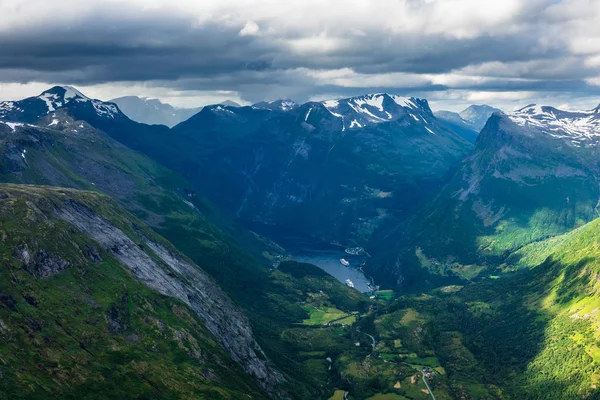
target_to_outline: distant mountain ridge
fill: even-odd
[[[61,96],[68,91],[57,86],[37,97],[12,104],[13,113],[9,117],[16,122],[32,123],[51,112],[42,98],[56,94],[56,101],[77,119],[84,120],[131,148],[143,152],[188,178],[205,190],[204,194],[238,217],[295,228],[333,242],[348,243],[367,243],[378,226],[406,216],[418,205],[420,200],[442,183],[446,172],[470,150],[471,145],[457,134],[450,125],[435,117],[426,100],[381,93],[336,100],[298,104],[288,101],[260,103],[250,107],[208,106],[171,130],[165,126],[138,123],[127,117],[116,104],[97,101],[65,101]],[[35,115],[13,111],[30,108],[25,102],[33,102],[41,107]],[[410,190],[414,196],[406,197],[400,194]],[[297,215],[305,216],[298,225]],[[104,113],[102,107],[110,109],[112,113]]]
[[[287,99],[279,100],[267,102],[265,101],[256,103],[251,106],[255,108],[276,111],[289,111],[294,109],[298,107],[299,105],[291,100]],[[222,105],[227,105],[226,103]]]
[[[501,110],[487,105],[473,105],[458,113],[456,112],[441,110],[435,112],[435,116],[445,121],[460,133],[464,138],[473,143],[475,143],[477,136],[491,115],[495,112],[502,112]]]
[[[518,125],[531,131],[537,133],[543,133],[551,137],[563,139],[568,144],[576,147],[587,146],[597,146],[600,142],[600,105],[592,110],[584,111],[566,111],[548,106],[541,106],[533,104],[508,114],[509,118]]]
[[[162,102],[158,99],[153,99],[134,96],[126,96],[109,100],[118,105],[122,112],[134,121],[151,125],[164,125],[170,128],[188,119],[202,110],[202,107],[188,108],[179,108]],[[240,104],[230,100],[227,100],[218,104],[234,107],[240,107]]]
[[[201,110],[201,107],[195,108],[176,108],[168,104],[163,103],[157,99],[141,98],[137,96],[124,96],[109,101],[117,104],[123,113],[133,120],[151,125],[156,124],[164,125],[171,127],[187,119]]]
[[[460,117],[465,120],[472,124],[477,130],[482,130],[490,116],[495,112],[503,112],[500,109],[483,104],[484,105],[472,105],[467,108],[459,113]]]
[[[267,105],[237,108],[218,106],[205,107],[201,112],[172,129],[180,145],[173,143],[174,156],[162,155],[171,167],[203,184],[207,196],[240,218],[292,228],[334,242],[346,244],[368,242],[378,226],[405,218],[421,199],[441,184],[446,172],[470,150],[471,145],[450,129],[446,123],[435,118],[426,100],[396,96],[382,93],[337,100],[296,104],[271,103]],[[409,191],[413,196],[402,196]]]

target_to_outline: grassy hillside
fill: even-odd
[[[531,269],[513,276],[469,286],[459,293],[456,307],[461,312],[455,312],[469,347],[486,368],[489,380],[505,386],[512,398],[527,399],[552,399],[595,398],[600,395],[597,389],[600,378],[600,343],[598,310],[600,306],[600,295],[597,279],[600,268],[600,220],[596,220],[562,237],[554,238],[535,246],[528,246],[520,251],[519,261],[525,260],[528,264],[547,256],[545,261]]]
[[[57,216],[57,212],[64,204],[74,202],[94,209],[125,232],[137,244],[143,242],[126,213],[103,196],[90,193],[44,187],[0,185],[0,338],[0,398],[10,399],[81,398],[193,398],[220,399],[267,398],[265,394],[229,355],[194,312],[182,301],[159,294],[135,278],[116,256],[69,223]]]
[[[432,273],[472,280],[502,273],[494,268],[506,262],[507,258],[525,246],[537,247],[541,251],[539,243],[549,238],[567,233],[598,217],[598,148],[569,146],[553,136],[518,126],[505,115],[497,114],[492,116],[478,138],[475,151],[463,160],[450,182],[413,217],[409,228],[394,236],[400,244],[394,247],[403,253],[404,259],[396,259],[409,269],[424,267]],[[411,262],[404,261],[410,257]]]
[[[333,308],[348,316],[346,323],[350,323],[354,313],[365,309],[368,300],[362,294],[348,288],[329,276],[315,275],[321,270],[310,270],[298,275],[284,263],[281,270],[271,270],[269,260],[282,254],[283,250],[275,245],[236,226],[212,211],[183,179],[144,156],[132,151],[83,122],[74,120],[67,114],[58,116],[60,122],[51,129],[29,126],[0,132],[0,172],[2,179],[14,182],[61,185],[106,193],[168,240],[214,278],[218,285],[225,290],[250,318],[258,341],[268,355],[287,376],[289,395],[295,398],[316,398],[328,396],[332,375],[324,358],[319,355],[307,356],[305,347],[289,339],[299,334],[319,337],[324,349],[334,343],[332,355],[339,351],[339,341],[351,345],[340,338],[344,333],[330,329],[302,330],[303,321],[310,320],[311,315],[302,307]]]

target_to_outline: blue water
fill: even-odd
[[[290,251],[295,260],[313,264],[325,271],[343,283],[348,279],[352,281],[356,289],[362,292],[369,292],[368,285],[369,281],[361,271],[356,268],[363,262],[360,258],[348,255],[342,250],[315,250],[305,249],[301,252],[297,252]],[[344,266],[339,262],[340,258],[344,258],[350,262],[350,267]]]
[[[260,234],[272,240],[284,248],[296,261],[314,264],[334,277],[344,284],[348,278],[353,282],[356,289],[362,292],[368,292],[369,279],[357,268],[364,262],[365,257],[347,255],[342,247],[334,246],[319,240],[294,233],[272,226],[251,224],[250,228]],[[350,263],[349,267],[343,265],[339,262],[342,257]]]

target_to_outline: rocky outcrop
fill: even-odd
[[[189,306],[204,323],[208,330],[218,338],[234,360],[240,364],[246,372],[258,381],[260,385],[276,397],[283,397],[278,388],[283,377],[271,364],[254,338],[248,319],[232,302],[226,294],[197,266],[179,254],[166,243],[153,237],[151,233],[144,234],[141,228],[133,227],[142,243],[136,243],[120,229],[88,207],[75,201],[66,201],[55,209],[56,215],[75,226],[82,232],[97,242],[102,248],[111,253],[139,280],[162,294],[179,299]],[[116,329],[118,318],[110,319]]]
[[[55,255],[43,249],[36,248],[34,249],[29,249],[28,245],[24,244],[17,249],[16,258],[23,262],[25,269],[35,276],[37,278],[46,278],[55,275],[64,270],[71,267],[70,263]]]

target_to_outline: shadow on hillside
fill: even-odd
[[[532,399],[595,398],[593,377],[598,375],[600,369],[590,355],[595,347],[594,336],[589,322],[584,319],[574,319],[567,313],[561,313],[568,302],[586,295],[588,284],[595,277],[594,272],[587,267],[594,259],[589,257],[571,265],[565,265],[550,258],[538,267],[507,278],[470,285],[460,293],[462,306],[454,306],[453,312],[467,348],[472,352],[485,369],[484,382],[503,387],[511,398]],[[553,310],[541,308],[541,302],[551,294],[555,300]],[[482,302],[490,306],[489,310],[480,312]],[[556,278],[564,273],[565,278],[557,284]]]

